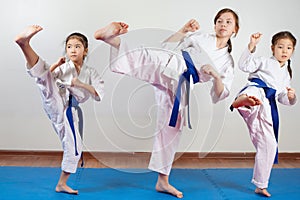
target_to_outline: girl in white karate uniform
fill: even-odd
[[[78,194],[78,191],[71,188],[67,185],[67,181],[71,173],[75,173],[82,153],[82,141],[81,137],[82,131],[82,114],[78,104],[84,102],[90,97],[97,101],[101,100],[103,96],[103,82],[95,69],[89,67],[83,62],[88,52],[88,41],[86,37],[80,33],[73,33],[68,36],[65,44],[66,54],[69,60],[67,63],[64,57],[60,58],[56,63],[50,66],[36,54],[36,52],[31,48],[30,43],[31,38],[37,33],[42,30],[42,27],[34,25],[28,27],[16,37],[15,41],[20,47],[27,61],[27,70],[30,76],[34,77],[37,85],[40,90],[44,109],[61,141],[63,149],[63,157],[61,167],[62,171],[56,187],[56,192],[64,192],[72,194]]]
[[[255,192],[268,197],[272,195],[267,190],[270,175],[273,164],[275,160],[277,148],[277,141],[274,132],[278,134],[278,123],[272,120],[271,105],[272,100],[269,101],[267,92],[265,93],[264,88],[260,88],[258,79],[265,83],[267,87],[276,90],[275,97],[279,102],[285,105],[294,105],[296,102],[295,90],[290,85],[292,74],[290,63],[290,59],[294,51],[296,40],[294,36],[289,32],[279,32],[273,36],[271,50],[272,48],[273,56],[269,58],[263,57],[254,57],[253,53],[261,37],[260,33],[251,34],[250,42],[247,49],[243,53],[239,61],[239,68],[243,71],[249,73],[249,81],[246,86],[238,95],[232,105],[233,108],[237,108],[247,125],[252,142],[256,149],[256,155],[252,182],[256,187]]]
[[[186,63],[181,54],[182,49],[188,52],[194,63],[196,71],[200,78],[199,82],[205,82],[209,81],[213,82],[211,93],[212,101],[215,103],[227,97],[230,89],[233,78],[233,60],[230,54],[231,48],[230,39],[232,35],[237,33],[239,28],[238,21],[238,17],[235,12],[230,9],[223,9],[217,13],[214,20],[215,28],[215,33],[211,34],[196,32],[199,28],[199,23],[195,20],[190,20],[183,28],[166,40],[164,49],[145,48],[141,47],[134,49],[130,49],[125,39],[120,39],[119,35],[127,33],[128,29],[128,25],[122,22],[114,22],[103,28],[96,31],[94,36],[97,40],[101,40],[112,46],[111,58],[111,70],[117,73],[125,74],[132,77],[145,81],[155,86],[155,98],[158,103],[160,108],[157,114],[157,122],[156,131],[151,159],[148,168],[159,173],[156,187],[156,191],[169,193],[179,198],[183,198],[183,194],[170,184],[168,180],[174,158],[179,142],[180,137],[185,120],[184,109],[188,103],[185,97],[181,98],[177,120],[171,127],[168,123],[176,96],[176,91],[180,75],[187,69]],[[183,86],[182,91],[183,96],[186,94],[186,90]],[[204,49],[209,59],[201,54],[205,54],[202,49]],[[196,33],[187,36],[190,31]]]

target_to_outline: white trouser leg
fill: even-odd
[[[157,116],[157,124],[156,133],[154,141],[153,149],[148,169],[167,175],[169,175],[171,170],[173,161],[174,161],[174,157],[178,147],[180,141],[182,125],[182,117],[180,112],[178,118],[176,127],[169,127],[169,119],[173,104],[172,103],[169,96],[166,92],[155,88],[156,101],[159,105],[159,108]]]
[[[111,51],[116,51],[111,53],[113,58],[111,62],[111,70],[114,72],[128,75],[129,76],[140,80],[145,81],[159,88],[167,89],[173,92],[176,90],[179,77],[180,73],[183,72],[186,67],[184,61],[182,57],[173,57],[173,64],[177,66],[177,71],[174,71],[174,78],[167,77],[163,73],[170,60],[173,54],[162,49],[158,49],[139,47],[140,48],[128,49],[127,43],[122,41],[118,50],[114,49]]]
[[[149,165],[149,169],[168,175],[169,175],[177,148],[179,144],[183,121],[182,111],[179,113],[176,127],[169,127],[169,121],[173,105],[175,93],[177,87],[179,75],[178,73],[183,72],[186,67],[182,57],[178,57],[178,60],[173,60],[174,64],[176,64],[176,71],[174,71],[174,79],[166,76],[163,73],[171,58],[172,54],[169,52],[161,49],[145,48],[142,47],[129,49],[125,42],[121,41],[120,48],[116,49],[112,48],[111,57],[113,58],[111,61],[111,71],[118,73],[125,74],[129,76],[152,84],[155,88],[156,101],[159,105],[159,108],[157,116],[157,125],[152,154]],[[184,89],[182,96],[182,100],[181,108],[185,106]]]
[[[73,133],[68,120],[66,116],[65,119],[65,133],[62,142],[63,149],[64,151],[62,163],[62,170],[66,172],[73,173],[75,173],[77,168],[78,163],[81,157],[82,149],[83,146],[81,137],[79,131],[78,122],[79,122],[77,110],[74,108],[72,108],[73,121],[74,125],[76,141],[76,147],[75,145],[75,141]],[[77,151],[77,156],[76,154]]]
[[[64,153],[63,152],[62,170],[67,172],[74,173],[76,172],[77,165],[80,158],[82,148],[82,144],[81,137],[77,135],[77,142],[78,156],[75,155],[74,142],[73,135],[65,114],[65,106],[62,98],[56,85],[53,77],[46,64],[43,60],[39,59],[38,63],[29,70],[27,71],[31,76],[35,78],[35,81],[40,91],[41,96],[44,109],[48,117],[51,121],[53,127],[61,140]],[[73,111],[73,117],[75,126],[76,134],[79,135],[77,125],[78,124],[77,113]]]
[[[272,119],[271,114],[271,110],[268,99],[265,96],[263,90],[253,87],[243,93],[247,92],[248,96],[255,96],[261,100],[262,104],[258,106],[255,106],[250,109],[242,107],[238,109],[247,124],[249,131],[251,140],[256,149],[256,152],[254,168],[252,182],[254,184],[259,188],[267,188],[276,153],[277,147],[277,143],[274,135]]]

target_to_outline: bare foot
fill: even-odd
[[[72,194],[76,195],[78,194],[78,190],[74,190],[68,186],[66,185],[60,185],[58,184],[55,189],[56,192],[58,192]]]
[[[128,25],[122,22],[113,22],[108,25],[104,27],[97,30],[94,34],[95,39],[104,41],[105,42],[115,47],[118,47],[120,42],[118,37],[117,39],[116,37],[122,34],[124,34],[128,32]]]
[[[44,29],[41,26],[37,25],[32,25],[30,26],[29,26],[15,37],[15,41],[18,45],[22,46],[28,44],[29,44],[30,39],[37,33],[42,30]]]
[[[245,94],[243,94],[237,98],[232,104],[233,107],[236,108],[244,106],[248,107],[251,106],[256,106],[261,104],[262,103],[259,99],[254,96],[248,96]]]
[[[97,30],[94,34],[95,39],[100,40],[101,40],[105,41],[117,36],[128,32],[128,25],[122,22],[113,22],[108,25],[104,27]]]
[[[271,197],[271,194],[265,189],[267,188],[262,189],[260,188],[256,188],[255,191],[256,194],[259,194],[267,197]]]
[[[171,185],[168,183],[163,183],[158,181],[156,185],[156,190],[159,192],[167,193],[175,196],[178,198],[183,198],[183,193],[179,191]]]

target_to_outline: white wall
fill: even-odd
[[[215,0],[188,0],[184,1],[158,0],[147,1],[139,0],[116,1],[86,0],[11,0],[4,3],[0,8],[0,16],[1,34],[0,41],[1,49],[0,58],[1,62],[0,87],[1,94],[0,113],[0,149],[19,150],[61,150],[60,143],[51,126],[42,108],[38,91],[32,79],[26,74],[23,56],[14,41],[14,36],[29,24],[39,24],[45,29],[33,38],[32,43],[35,50],[50,63],[54,62],[57,58],[63,54],[63,42],[67,35],[74,31],[79,31],[88,36],[90,46],[89,65],[95,67],[102,76],[105,82],[106,95],[103,101],[99,103],[95,103],[90,100],[83,106],[85,117],[85,134],[84,138],[86,149],[90,151],[123,151],[128,152],[151,151],[155,125],[157,106],[154,105],[153,88],[145,83],[115,74],[108,70],[109,47],[93,39],[93,34],[96,29],[105,25],[112,21],[123,21],[129,23],[131,32],[129,34],[145,45],[161,39],[179,28],[190,19],[194,18],[198,20],[203,31],[209,32],[213,30],[213,18],[217,11],[224,7],[230,7],[239,14],[241,28],[237,37],[233,39],[233,56],[236,61],[248,43],[250,33],[259,31],[263,33],[263,38],[257,49],[257,55],[270,56],[270,38],[276,31],[289,30],[299,37],[300,27],[298,21],[300,5],[299,0],[291,0],[283,2],[278,0],[254,0],[250,1],[230,0],[225,1]],[[228,100],[216,105],[211,104],[206,85],[199,85],[194,89],[192,99],[192,130],[184,129],[179,151],[199,152],[203,151],[226,152],[249,152],[254,151],[244,122],[237,112],[230,112],[228,108],[238,91],[245,83],[247,75],[235,68],[235,77],[231,95]],[[279,150],[283,152],[300,152],[299,127],[299,103],[292,107],[279,106],[281,121],[280,127]],[[299,76],[300,56],[296,49],[292,64],[294,74],[293,85],[296,91],[300,91],[300,80]]]

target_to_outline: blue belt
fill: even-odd
[[[275,98],[276,90],[267,86],[265,82],[258,78],[253,78],[249,81],[259,84],[257,85],[248,85],[250,86],[254,86],[259,88],[263,88],[265,93],[266,98],[268,99],[271,107],[271,112],[273,125],[273,129],[274,133],[277,143],[278,143],[278,139],[279,121],[279,116]],[[277,150],[274,162],[276,165],[278,162],[278,147]],[[240,91],[240,92],[244,91],[248,86],[247,86]],[[231,105],[230,109],[233,110],[233,108]]]
[[[186,81],[187,102],[188,110],[188,125],[190,129],[192,128],[191,125],[190,120],[189,105],[190,85],[190,76],[192,76],[193,80],[194,84],[195,83],[199,82],[199,77],[197,71],[191,58],[188,52],[184,51],[182,51],[182,54],[184,58],[187,68],[187,70],[183,72],[180,76],[177,88],[176,95],[172,111],[170,119],[169,126],[175,127],[176,125],[177,120],[178,116],[179,108],[181,97],[181,87],[184,81]]]
[[[72,111],[72,107],[76,108],[77,112],[78,110],[79,124],[79,132],[81,136],[82,137],[83,137],[82,132],[83,134],[83,124],[82,119],[83,121],[83,116],[81,108],[80,109],[79,104],[75,98],[71,95],[69,97],[69,103],[68,107],[66,111],[67,118],[72,131],[74,140],[75,156],[79,155],[77,149],[77,140],[75,131],[73,118]],[[82,167],[83,165],[83,158],[82,160]],[[82,153],[81,156],[82,158]]]

